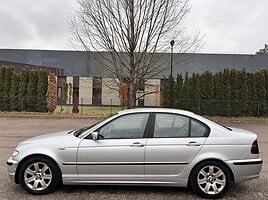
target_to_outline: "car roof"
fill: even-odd
[[[165,108],[136,108],[134,109],[129,109],[123,110],[118,112],[119,115],[129,114],[136,113],[149,112],[166,113],[171,113],[184,115],[192,117],[197,116],[192,112],[188,111],[179,109]]]

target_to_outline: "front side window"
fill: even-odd
[[[148,113],[140,113],[136,114],[133,114],[125,115],[115,119],[102,127],[101,127],[99,131],[100,139],[124,139],[141,138],[143,137],[145,129],[149,115]]]
[[[182,116],[174,114],[157,113],[155,118],[154,137],[155,138],[171,138],[184,137],[188,137],[189,135],[189,123],[190,119],[187,117]]]

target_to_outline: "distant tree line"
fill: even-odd
[[[2,66],[0,69],[0,111],[17,111],[40,112],[47,112],[47,101],[46,96],[48,84],[48,75],[47,71],[43,70],[30,70],[28,67],[24,68],[20,74],[15,73],[14,68],[10,67]]]
[[[219,72],[213,73],[207,71],[201,74],[193,73],[190,77],[188,73],[183,76],[182,74],[178,74],[175,80],[172,78],[164,79],[162,83],[162,107],[170,107],[170,82],[172,81],[173,88],[172,92],[173,98],[172,104],[174,108],[186,109],[201,114],[227,116],[268,116],[268,70],[261,70],[254,73],[250,73],[245,70],[225,69]]]

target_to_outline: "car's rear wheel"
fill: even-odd
[[[48,158],[44,157],[39,158],[37,157],[32,157],[24,162],[21,167],[20,170],[19,174],[20,182],[23,188],[30,193],[38,195],[47,194],[53,191],[59,184],[61,179],[60,176],[60,172],[55,162]]]
[[[203,198],[207,198],[212,199],[218,198],[225,194],[232,184],[232,181],[230,172],[228,168],[223,164],[217,161],[207,161],[200,164],[194,168],[191,174],[190,180],[193,191],[198,195]]]

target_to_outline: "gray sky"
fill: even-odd
[[[268,43],[268,23],[267,16],[268,0],[190,0],[190,4],[192,8],[184,23],[189,33],[194,33],[199,32],[204,35],[203,44],[200,52],[213,53],[247,53],[254,54],[258,49],[263,48],[264,43]],[[71,35],[68,26],[68,21],[74,12],[77,6],[76,0],[0,0],[0,48],[48,49],[59,50],[74,49],[70,42]]]

